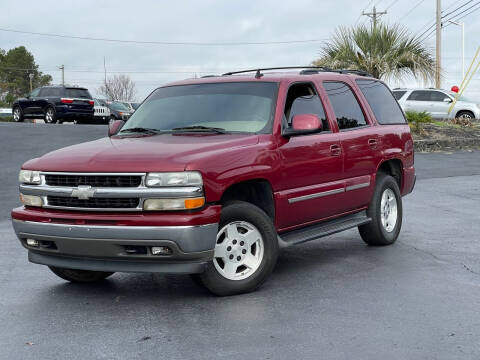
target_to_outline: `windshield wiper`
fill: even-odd
[[[130,128],[121,130],[120,133],[129,132],[140,133],[144,133],[157,134],[161,133],[161,131],[157,129],[149,128],[137,127],[133,127],[135,128]]]
[[[196,125],[192,126],[190,126],[173,128],[172,131],[184,131],[188,132],[189,131],[208,132],[215,132],[221,134],[225,134],[226,130],[222,128],[215,127],[211,127]]]

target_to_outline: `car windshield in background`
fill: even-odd
[[[140,104],[141,103],[133,103],[131,104],[132,106],[135,110],[138,109],[138,108]]]
[[[270,132],[272,127],[272,117],[277,88],[277,84],[270,82],[234,82],[230,83],[218,83],[191,85],[184,85],[159,88],[152,94],[132,116],[122,129],[122,133],[133,128],[147,128],[162,131],[208,131],[210,127],[214,131],[261,133]]]
[[[86,98],[91,99],[92,97],[88,91],[89,90],[84,89],[72,88],[67,88],[66,91],[66,96],[70,97],[71,98]]]
[[[116,102],[112,102],[110,105],[111,108],[117,111],[129,111],[129,108],[123,103]]]

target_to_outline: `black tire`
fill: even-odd
[[[393,177],[379,172],[376,179],[376,184],[373,196],[369,207],[366,214],[373,220],[369,223],[358,227],[362,238],[368,245],[379,246],[391,245],[396,241],[400,232],[402,223],[402,200],[398,184]],[[386,227],[382,223],[381,205],[382,197],[388,188],[391,192],[386,193],[395,196],[397,213],[395,225],[388,232]],[[388,214],[389,210],[394,211],[389,208],[385,210]]]
[[[459,119],[471,120],[475,119],[475,117],[473,113],[469,111],[460,111],[456,114],[456,118]]]
[[[24,120],[24,116],[22,111],[20,107],[19,106],[15,106],[17,107],[14,107],[12,113],[14,122],[23,122]]]
[[[46,124],[54,124],[57,122],[57,118],[55,110],[53,107],[49,106],[45,111],[44,120]]]
[[[76,283],[88,283],[97,282],[105,279],[113,274],[113,272],[103,272],[97,271],[79,270],[62,268],[54,267],[49,267],[51,271],[61,278],[68,281]]]
[[[199,275],[199,279],[206,288],[214,294],[220,296],[225,296],[250,292],[258,288],[267,278],[274,269],[277,259],[279,250],[276,230],[270,217],[261,209],[247,202],[235,201],[227,204],[223,207],[219,227],[219,231],[226,225],[234,222],[243,221],[251,224],[257,229],[261,236],[263,241],[263,256],[257,269],[245,279],[239,280],[232,280],[225,277],[218,272],[212,260],[208,265],[205,272]]]

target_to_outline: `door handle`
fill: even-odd
[[[369,139],[368,142],[369,146],[373,149],[376,149],[377,147],[377,140],[375,139]]]
[[[340,145],[336,144],[334,144],[330,146],[331,155],[336,156],[342,155],[341,154],[341,149]]]

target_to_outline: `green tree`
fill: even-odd
[[[412,75],[416,78],[420,78],[427,82],[434,78],[435,70],[435,60],[430,52],[417,37],[411,36],[407,30],[397,25],[377,24],[377,27],[362,25],[350,28],[341,27],[336,30],[330,42],[326,43],[321,50],[319,59],[314,61],[313,65],[335,68],[365,70],[377,78],[382,79],[394,78],[399,79],[406,75]]]
[[[24,96],[30,92],[30,81],[29,74],[33,74],[32,83],[34,88],[37,87],[47,85],[52,81],[52,77],[48,74],[44,74],[38,70],[38,66],[35,62],[34,57],[24,46],[22,46],[6,51],[0,49],[0,94],[5,104],[10,105],[16,98]]]

